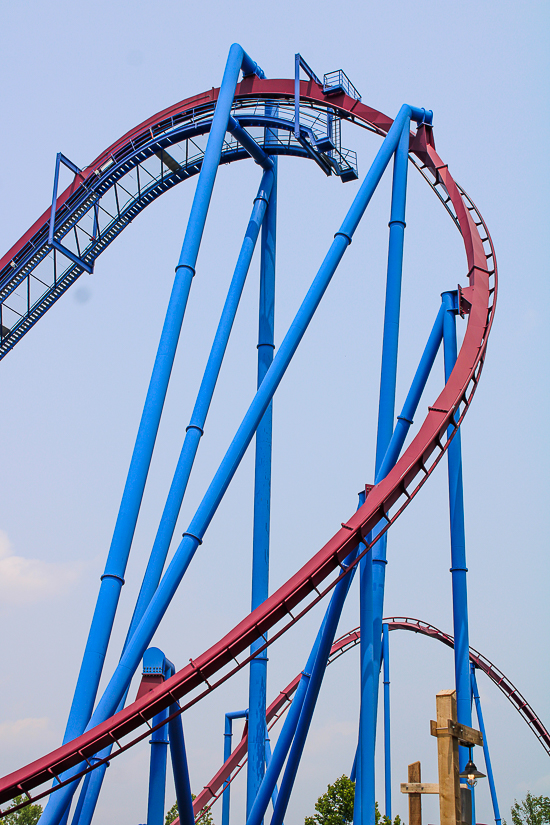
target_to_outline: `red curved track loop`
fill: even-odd
[[[188,697],[186,708],[245,664],[236,658],[265,633],[279,623],[287,621],[284,630],[297,619],[291,612],[309,596],[319,594],[319,588],[347,556],[383,518],[390,526],[420,489],[443,455],[449,442],[446,437],[447,428],[452,424],[455,433],[469,406],[479,380],[494,312],[496,292],[496,264],[492,244],[484,222],[472,202],[461,194],[446,165],[439,157],[425,128],[421,126],[411,144],[411,156],[445,203],[459,227],[464,243],[469,286],[462,291],[468,311],[468,322],[456,364],[444,388],[431,407],[417,434],[388,476],[371,490],[364,504],[306,564],[269,598],[214,645],[164,683],[103,723],[63,746],[0,780],[0,805],[21,793],[26,794],[109,745],[116,745],[110,758],[130,746],[120,744],[119,739],[146,725],[155,714],[175,701]],[[321,88],[309,81],[301,83],[301,96],[304,101],[337,108],[343,118],[385,134],[393,122],[390,118],[343,94],[325,99]],[[167,116],[217,98],[217,89],[175,105],[138,126],[106,151],[83,173],[86,180],[119,148],[154,130],[154,125]],[[237,89],[236,98],[259,97],[294,99],[294,80],[260,80],[254,77],[245,79]],[[45,214],[7,255],[11,257],[49,215]],[[284,631],[279,630],[270,638],[270,643]],[[460,406],[457,425],[452,419]],[[134,742],[149,735],[146,729]],[[52,791],[49,787],[35,799]],[[68,197],[68,189],[57,203]],[[200,694],[190,697],[191,692],[200,690]]]
[[[482,654],[470,646],[469,660],[487,675],[491,680],[505,695],[527,723],[548,754],[550,754],[550,734],[532,708],[504,674]],[[209,809],[222,794],[225,779],[232,773],[232,781],[247,762],[247,731],[246,726],[242,738],[229,758],[196,798],[193,804],[195,817]],[[383,622],[389,626],[389,630],[407,630],[434,638],[454,649],[454,639],[452,635],[445,633],[434,626],[420,620],[404,617],[383,618]],[[267,709],[266,718],[269,730],[286,711],[292,702],[292,697],[298,686],[301,677],[300,673],[280,693]],[[335,641],[331,649],[327,664],[331,663],[360,642],[360,630],[358,626]],[[173,825],[179,825],[179,818],[174,821]]]

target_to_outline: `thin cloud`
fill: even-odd
[[[72,564],[49,562],[37,559],[29,559],[12,553],[10,542],[6,533],[0,530],[0,605],[29,605],[48,600],[58,596],[68,590],[78,577],[78,571],[77,566]]]
[[[45,731],[48,731],[49,721],[47,717],[35,718],[30,717],[8,722],[0,723],[0,742],[8,743],[12,743],[15,739],[19,740],[22,738],[33,741],[38,736],[41,739]]]

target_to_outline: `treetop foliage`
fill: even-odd
[[[165,821],[165,825],[169,825],[179,816],[177,800],[166,814]],[[208,809],[199,820],[197,820],[197,825],[214,825],[211,811],[212,810]],[[192,799],[195,799],[195,794],[192,794]]]
[[[543,796],[533,796],[529,791],[525,798],[521,803],[515,802],[511,809],[512,825],[546,825],[550,823],[550,798]]]
[[[9,814],[3,818],[2,825],[29,825],[36,825],[38,822],[42,813],[42,806],[38,804],[31,804],[18,811]],[[24,797],[20,795],[14,798],[10,804],[11,805],[16,805],[21,803],[24,801]]]
[[[355,783],[344,775],[328,786],[326,793],[321,796],[315,804],[316,814],[305,819],[305,825],[353,825],[353,814],[355,790]],[[391,821],[387,816],[382,816],[378,807],[378,803],[375,803],[375,825],[392,825]],[[396,816],[393,825],[401,825],[400,817]]]

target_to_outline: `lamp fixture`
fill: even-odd
[[[459,777],[466,779],[468,785],[473,788],[476,785],[479,778],[484,778],[486,775],[479,771],[472,759],[472,747],[469,745],[469,759],[463,771],[460,772]]]

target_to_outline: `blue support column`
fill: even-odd
[[[324,656],[318,652],[326,645],[335,621],[337,625],[342,606],[355,574],[355,567],[347,576],[335,586],[334,592],[324,617],[308,659],[295,695],[272,756],[267,763],[267,769],[245,825],[260,825],[271,797],[274,802],[274,812],[278,800],[277,779],[281,771],[291,745],[296,744],[292,760],[289,756],[289,764],[293,765],[289,779],[293,781],[315,704],[320,684],[318,672],[316,678],[319,684],[309,695],[308,703],[309,709],[304,710],[314,667],[319,655]],[[290,791],[286,789],[287,801],[279,811],[281,820],[284,816]],[[357,549],[345,560],[344,565],[351,563],[357,553]],[[365,492],[359,494],[359,508],[365,502]],[[300,724],[302,732],[293,743],[298,728]]]
[[[378,688],[381,648],[383,599],[385,579],[386,551],[386,533],[374,547],[372,553],[367,554],[361,562],[360,613],[361,637],[361,701],[359,735],[359,754],[354,815],[355,825],[374,825],[375,791],[375,772],[374,768]],[[394,416],[404,236],[410,120],[407,116],[402,127],[394,161],[386,294],[375,471],[375,477],[381,465],[392,436]]]
[[[150,556],[125,642],[125,647],[142,617],[159,583],[198,448],[236,314],[272,188],[274,177],[272,170],[263,174],[223,309],[190,421]],[[81,816],[73,818],[73,825],[89,825],[90,819],[83,812],[95,808],[105,770],[100,767],[94,774],[94,779],[87,790],[87,795],[91,795]]]
[[[321,628],[319,640],[310,679],[304,699],[294,737],[290,750],[284,774],[280,786],[277,800],[271,821],[271,825],[282,825],[309,730],[333,642],[345,600],[353,579],[355,568],[335,586],[334,591]],[[345,560],[347,564],[351,563],[357,554],[358,549]]]
[[[273,187],[274,172],[268,171],[263,174],[246,231],[204,373],[166,502],[127,636],[128,641],[139,623],[159,583],[200,441],[204,431],[204,427],[248,272]]]
[[[272,755],[271,750],[269,736],[266,734],[265,749],[265,757],[266,769],[269,765],[271,760]],[[274,810],[277,802],[278,794],[278,789],[276,784],[272,793],[271,802]]]
[[[248,719],[248,709],[234,712],[226,713],[225,717],[224,738],[224,746],[223,757],[224,763],[228,760],[231,755],[232,749],[232,723],[233,719],[242,718]],[[230,817],[230,782],[231,776],[229,775],[225,781],[223,788],[222,801],[222,825],[229,825]]]
[[[316,702],[326,664],[343,605],[354,575],[355,568],[337,584],[303,672],[302,677],[254,803],[246,821],[246,825],[260,825],[276,787],[277,779],[290,749],[286,770],[278,794],[271,825],[281,825],[285,812]],[[355,558],[357,550],[346,559],[347,564]]]
[[[251,611],[255,609],[269,596],[269,566],[272,444],[272,403],[269,404],[256,432],[252,581]],[[275,267],[276,260],[277,167],[275,157],[274,162],[274,181],[262,229],[259,314],[257,387],[261,385],[273,360],[274,344]],[[251,808],[264,774],[266,727],[267,651],[264,651],[250,662],[249,693],[247,796],[247,814]],[[263,643],[263,639],[251,645],[251,656]]]
[[[406,439],[409,430],[413,422],[416,411],[439,349],[443,335],[443,322],[445,310],[441,305],[414,377],[401,412],[397,420],[391,439],[375,479],[377,483],[386,476],[396,463]]]
[[[382,627],[383,661],[384,708],[384,747],[385,769],[385,814],[391,822],[392,816],[391,793],[391,739],[390,716],[390,685],[389,662],[389,628],[387,623],[383,623]]]
[[[238,430],[149,605],[139,625],[133,635],[89,723],[89,728],[106,719],[116,710],[128,683],[160,622],[207,529],[294,354],[343,256],[398,143],[405,121],[410,117],[421,121],[426,111],[408,106],[402,106],[352,204],[311,286]],[[65,787],[56,793],[48,805],[61,815],[75,790],[74,784]],[[58,816],[44,821],[44,813],[42,825],[52,825],[60,820]]]
[[[151,746],[147,825],[164,825],[165,795],[166,767],[167,759],[168,735],[167,726],[165,725],[152,733],[150,742]],[[153,726],[157,725],[168,717],[168,708],[153,717]]]
[[[483,738],[483,748],[484,758],[494,814],[495,824],[501,825],[502,820],[500,814],[495,785],[487,738],[481,706],[479,692],[475,672],[475,667],[473,663],[470,663],[471,671],[471,683],[472,693],[475,704],[479,728]]]
[[[69,741],[83,732],[90,718],[97,691],[135,529],[183,319],[222,149],[238,77],[242,67],[244,73],[263,73],[238,44],[233,44],[229,53],[180,256],[169,304],[117,520],[71,708],[63,742]],[[58,825],[76,788],[69,786],[51,797],[42,817],[42,825]],[[123,689],[111,710],[114,711],[123,694]],[[136,666],[148,643],[147,641],[136,661]]]
[[[178,806],[180,825],[194,825],[195,820],[194,816],[188,766],[181,714],[169,721],[168,726],[170,749],[176,795]],[[173,703],[169,708],[169,716],[177,711],[179,706]]]
[[[337,583],[310,654],[300,683],[286,721],[253,806],[245,825],[259,825],[265,813],[269,800],[276,790],[276,782],[288,752],[290,750],[285,771],[279,792],[277,793],[271,825],[282,825],[316,703],[334,637],[345,599],[350,588],[356,569],[354,569]],[[344,566],[349,565],[355,558],[359,548],[356,548],[344,562]],[[359,494],[359,508],[365,502],[365,492]]]
[[[413,110],[422,119],[424,112],[404,105],[398,114],[367,175],[310,288],[244,418],[177,550],[123,656],[91,720],[91,724],[96,724],[109,716],[115,709],[124,690],[129,673],[133,673],[162,618],[213,516],[216,511],[285,372],[350,242],[353,235],[398,142],[404,122]]]
[[[246,821],[246,825],[257,825],[261,823],[276,787],[277,780],[286,758],[296,729],[310,678],[310,671],[313,664],[313,651],[304,670],[293,700],[278,738],[275,748],[252,807]]]
[[[453,601],[454,655],[457,698],[457,717],[459,723],[471,726],[471,706],[467,591],[464,510],[462,474],[461,433],[459,428],[448,448],[448,466],[450,521],[452,587]],[[458,310],[458,293],[453,291],[442,293],[442,301],[445,308],[444,323],[444,338],[445,381],[449,378],[457,358],[456,317]],[[468,758],[468,748],[460,747],[459,752],[460,770],[464,768]],[[448,437],[452,434],[454,428],[448,427]]]

